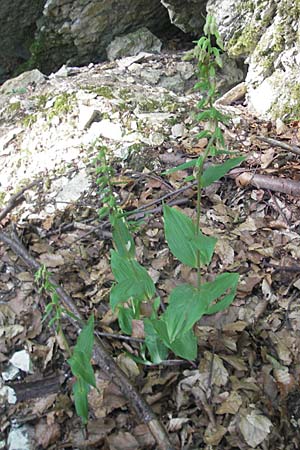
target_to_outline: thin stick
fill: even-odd
[[[39,179],[34,181],[20,190],[18,193],[10,197],[6,206],[0,213],[0,221],[5,218],[10,211],[16,207],[19,203],[23,201],[23,195],[25,191],[40,183],[42,179]]]
[[[257,136],[257,139],[263,142],[270,144],[270,145],[279,147],[289,151],[295,154],[300,155],[300,149],[298,146],[292,145],[276,140],[275,139],[262,136]]]

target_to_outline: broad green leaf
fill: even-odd
[[[83,423],[87,425],[88,419],[88,397],[89,389],[90,389],[88,384],[84,382],[84,380],[80,378],[79,377],[73,386],[73,390],[75,406],[76,412],[79,417],[81,417]]]
[[[155,330],[167,348],[171,349],[175,355],[189,360],[195,359],[197,355],[197,340],[192,330],[190,330],[176,339],[171,343],[169,339],[166,323],[162,320],[154,319],[156,320],[151,320],[151,324],[152,324]]]
[[[162,316],[163,320],[166,324],[169,341],[172,343],[175,339],[187,333],[193,326],[205,313],[207,307],[207,303],[201,301],[201,294],[199,290],[188,284],[184,284],[178,286],[173,289],[169,297],[169,304],[166,310]]]
[[[91,364],[89,356],[83,352],[75,349],[72,355],[67,361],[71,368],[73,375],[78,378],[82,378],[86,383],[95,387],[96,387],[96,382],[94,373],[93,368]]]
[[[199,231],[198,236],[196,233],[196,226],[192,220],[184,214],[174,208],[164,205],[164,222],[165,234],[168,245],[173,255],[183,263],[191,267],[196,268],[198,267],[197,255],[200,251],[200,262],[206,265],[210,262],[214,249],[217,240],[215,238],[206,236]]]
[[[179,259],[182,263],[195,268],[197,267],[197,261],[195,245],[195,225],[191,219],[179,211],[166,205],[163,206],[165,236],[169,247],[174,256]]]
[[[118,314],[118,319],[119,325],[123,333],[130,335],[132,334],[132,321],[134,318],[134,314],[131,308],[119,307]]]
[[[87,323],[83,328],[78,337],[77,340],[76,344],[73,351],[77,350],[82,352],[86,354],[86,355],[90,360],[92,358],[92,354],[94,339],[94,317],[95,316],[91,315]]]
[[[119,217],[111,216],[110,219],[113,229],[113,241],[116,247],[118,254],[122,257],[129,258],[133,258],[135,255],[135,245],[132,237],[128,229],[127,223],[123,217]]]
[[[111,289],[110,298],[110,303],[113,310],[119,303],[123,303],[132,298],[142,301],[143,300],[152,298],[155,293],[155,287],[152,279],[144,267],[141,266],[136,260],[123,258],[115,251],[111,251],[111,265],[112,271],[118,283]]]
[[[205,314],[214,314],[227,308],[231,304],[235,297],[238,283],[239,279],[239,273],[229,273],[225,272],[217,276],[213,282],[206,283],[202,285],[201,290],[201,295],[209,305],[215,300],[221,297],[221,299],[211,306],[209,306]]]
[[[179,165],[166,171],[161,174],[166,175],[168,175],[180,170],[184,170],[188,168],[194,167],[196,163],[196,161],[194,160],[192,160],[185,163]]]
[[[206,187],[223,177],[228,171],[237,166],[243,161],[246,159],[243,157],[236,157],[238,158],[233,158],[229,159],[223,163],[218,165],[213,165],[209,167],[204,171],[202,176],[201,179],[201,185],[202,187]]]
[[[211,261],[217,241],[217,239],[213,237],[209,236],[203,235],[201,231],[200,231],[195,241],[195,245],[197,249],[200,253],[200,259],[201,265],[208,265]]]
[[[141,280],[132,282],[134,281],[130,278],[120,282],[113,286],[110,293],[110,305],[113,310],[119,305],[126,302],[131,299],[134,299],[139,301],[143,301],[147,296],[145,290],[145,283]]]
[[[197,139],[208,138],[208,140],[211,136],[211,131],[205,130],[203,130],[197,134],[196,137]]]
[[[152,364],[159,364],[168,357],[168,349],[162,341],[155,329],[150,319],[145,319],[144,321],[145,339],[145,343],[149,352],[151,358]]]
[[[191,330],[177,339],[170,345],[170,347],[174,354],[178,356],[188,360],[192,360],[196,359],[197,355],[197,339],[194,334],[192,330]]]

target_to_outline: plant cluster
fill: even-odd
[[[46,305],[43,321],[50,315],[49,326],[55,325],[57,334],[61,336],[66,350],[69,357],[67,361],[70,367],[72,373],[76,380],[73,386],[73,391],[75,407],[77,413],[81,418],[85,425],[88,421],[88,394],[90,390],[90,386],[96,387],[95,376],[91,362],[94,339],[94,316],[92,315],[86,325],[84,325],[81,332],[78,337],[76,344],[72,351],[63,332],[61,322],[63,314],[68,315],[75,320],[80,320],[61,305],[59,296],[57,292],[57,287],[50,280],[51,275],[47,270],[45,266],[41,266],[39,270],[35,273],[35,282],[40,285],[39,292],[44,292],[50,295],[50,302]]]
[[[196,218],[193,220],[178,209],[163,204],[164,233],[170,251],[179,261],[195,270],[197,274],[197,286],[187,283],[176,286],[171,292],[165,306],[163,301],[158,295],[153,281],[146,269],[137,261],[135,245],[132,233],[134,227],[120,207],[113,188],[114,171],[107,161],[107,147],[100,147],[96,165],[97,182],[103,205],[99,211],[99,218],[108,217],[111,224],[114,248],[111,252],[111,267],[115,282],[110,292],[110,306],[118,315],[119,326],[123,333],[131,335],[133,319],[143,322],[145,339],[140,348],[139,357],[134,357],[136,361],[145,364],[159,364],[168,357],[169,351],[182,358],[193,360],[197,358],[197,339],[193,328],[203,315],[214,314],[227,308],[235,297],[239,277],[237,273],[228,272],[217,274],[213,281],[206,282],[203,275],[208,273],[210,263],[214,254],[217,239],[202,232],[200,226],[202,195],[203,189],[221,178],[231,169],[242,162],[244,157],[232,157],[226,148],[220,125],[227,120],[214,106],[217,94],[216,81],[216,69],[222,66],[221,53],[223,47],[214,18],[208,15],[204,29],[204,34],[196,43],[195,54],[198,60],[197,81],[195,88],[201,95],[198,105],[197,120],[207,126],[198,134],[197,138],[207,138],[207,144],[203,154],[196,159],[173,169],[169,172],[193,166],[194,172],[187,180],[196,180],[197,190]],[[73,389],[77,413],[87,422],[87,395],[90,385],[95,386],[95,379],[90,361],[92,355],[93,337],[93,318],[91,318],[82,331],[68,361],[72,371],[77,380]],[[60,308],[55,288],[43,272],[36,277],[43,280],[43,288],[51,294],[51,301],[46,310],[46,314],[55,313],[50,322],[60,323],[61,313],[69,313]],[[228,157],[222,164],[211,164],[206,168],[204,163],[216,156]],[[143,315],[143,303],[150,305],[151,312],[146,316]]]
[[[198,105],[200,111],[197,117],[198,121],[207,123],[208,127],[199,133],[197,137],[208,139],[204,153],[195,160],[172,169],[172,171],[194,166],[194,175],[188,179],[197,180],[197,198],[196,219],[193,220],[180,211],[167,205],[163,205],[164,230],[167,243],[172,254],[182,263],[197,271],[197,285],[183,284],[174,288],[169,297],[165,311],[161,311],[161,299],[156,296],[155,286],[146,269],[137,261],[134,241],[123,213],[116,206],[111,183],[112,169],[107,166],[104,155],[106,149],[102,148],[99,158],[105,159],[101,167],[102,173],[100,179],[102,190],[105,194],[103,211],[108,212],[113,231],[114,250],[111,251],[111,268],[116,281],[110,292],[110,307],[117,312],[120,328],[125,334],[132,334],[132,320],[143,320],[145,336],[145,342],[141,349],[141,358],[135,358],[141,362],[158,364],[166,358],[169,350],[176,355],[189,360],[195,359],[197,355],[197,339],[192,328],[206,314],[214,314],[228,307],[234,299],[239,277],[237,273],[219,273],[212,282],[202,282],[202,273],[207,270],[213,256],[217,239],[203,234],[200,228],[201,204],[202,190],[223,176],[242,161],[242,157],[231,158],[220,164],[212,164],[204,170],[204,164],[208,157],[229,154],[225,147],[224,139],[220,126],[227,119],[213,106],[217,96],[216,81],[216,68],[222,66],[221,55],[222,43],[213,18],[208,16],[204,29],[204,35],[197,41],[198,79],[195,87],[202,95]],[[152,309],[150,317],[144,317],[141,312],[143,303],[149,303]],[[216,47],[211,43],[214,38],[216,42]]]

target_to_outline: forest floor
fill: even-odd
[[[231,119],[224,129],[228,149],[247,156],[242,166],[205,190],[202,202],[201,226],[204,233],[219,238],[207,278],[224,271],[238,271],[240,278],[236,299],[226,311],[202,319],[194,328],[199,342],[198,360],[191,362],[172,357],[159,366],[136,364],[129,355],[139,355],[142,336],[137,328],[132,336],[122,336],[116,316],[109,307],[109,292],[114,281],[110,267],[111,231],[108,221],[99,221],[97,212],[101,205],[94,166],[90,168],[91,184],[81,197],[62,210],[39,216],[50,200],[41,179],[33,185],[25,185],[22,194],[6,201],[0,214],[0,295],[0,364],[2,377],[0,393],[0,418],[1,448],[44,449],[92,448],[107,450],[159,449],[147,425],[134,412],[134,407],[105,368],[94,362],[98,391],[93,388],[89,395],[89,423],[84,428],[75,412],[72,396],[73,378],[68,365],[63,338],[43,317],[48,297],[39,291],[34,279],[33,262],[45,264],[84,317],[95,316],[95,329],[106,351],[116,362],[165,427],[174,449],[230,449],[291,450],[300,448],[300,308],[299,301],[300,279],[300,222],[299,157],[295,152],[300,144],[299,122],[287,124],[261,121],[249,114],[241,103],[239,120]],[[196,189],[184,181],[191,173],[189,169],[162,176],[165,170],[202,153],[205,146],[204,140],[187,145],[182,139],[176,146],[166,142],[145,146],[143,153],[145,160],[156,161],[156,167],[139,171],[118,161],[112,162],[116,171],[115,190],[124,211],[135,211],[134,219],[143,219],[135,237],[138,259],[149,272],[164,302],[173,287],[183,282],[195,283],[195,271],[180,264],[170,253],[164,238],[162,215],[162,200],[178,207],[191,217],[195,217]],[[78,330],[65,316],[61,325],[71,346],[75,344]],[[27,219],[19,207],[27,201],[27,191],[34,192],[34,217]],[[276,139],[273,143],[260,140],[260,136]],[[76,172],[76,164],[72,164],[69,174]]]

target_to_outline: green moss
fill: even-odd
[[[71,112],[73,108],[74,100],[74,94],[63,93],[59,95],[58,95],[55,100],[53,105],[47,115],[47,119],[50,120],[55,116],[62,116],[67,114]]]
[[[8,107],[8,112],[13,113],[19,111],[21,108],[21,103],[20,101],[16,101],[18,102],[10,103]]]
[[[37,97],[37,101],[36,105],[38,109],[44,109],[50,97],[50,95],[48,94],[42,94]]]
[[[111,87],[106,85],[102,85],[104,86],[86,86],[84,89],[90,92],[95,93],[99,96],[101,96],[108,99],[114,99],[115,97],[115,96]]]
[[[0,191],[0,205],[1,207],[4,206],[5,202],[5,198],[6,196],[5,192]]]
[[[25,128],[30,128],[37,120],[37,114],[29,114],[25,116],[22,121],[23,126],[27,127]]]
[[[118,92],[119,97],[123,100],[125,101],[129,101],[131,99],[132,95],[130,89],[126,88],[121,88]]]
[[[281,99],[275,102],[271,108],[271,112],[274,117],[279,117],[283,119],[288,122],[292,120],[299,120],[300,114],[300,83],[296,83],[292,81],[285,87],[285,91],[289,92],[289,98],[284,100]]]
[[[259,26],[255,25],[251,23],[245,26],[241,34],[236,33],[229,41],[227,45],[228,51],[229,56],[246,56],[250,54],[255,48],[259,40],[261,31]]]

